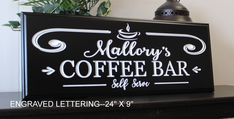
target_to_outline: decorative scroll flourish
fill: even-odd
[[[49,33],[60,32],[64,32],[81,33],[85,33],[102,34],[111,34],[111,31],[107,30],[100,30],[84,29],[77,29],[61,28],[50,28],[52,29],[47,29],[37,32],[32,38],[32,44],[38,49],[43,52],[50,53],[58,53],[64,51],[66,48],[66,43],[62,41],[61,41],[58,39],[53,39],[49,40],[48,44],[53,48],[55,49],[47,49],[40,46],[38,42],[41,36],[42,36]]]
[[[164,33],[150,32],[146,32],[146,35],[151,36],[156,36],[171,37],[182,37],[191,38],[199,41],[202,45],[202,46],[201,50],[200,50],[196,52],[193,52],[196,50],[196,46],[192,44],[188,44],[184,45],[183,49],[187,54],[192,55],[199,55],[205,52],[206,50],[206,43],[201,39],[193,35],[185,34],[168,33]]]

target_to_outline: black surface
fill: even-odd
[[[52,118],[60,119],[67,118],[71,119],[80,118],[107,118],[120,119],[124,118],[133,119],[139,119],[143,118],[147,119],[160,118],[213,118],[221,118],[234,117],[234,86],[215,86],[215,93],[203,93],[185,94],[163,95],[141,96],[121,97],[117,97],[101,98],[103,97],[96,98],[90,97],[85,100],[97,100],[102,101],[109,100],[130,100],[134,101],[133,105],[129,108],[14,108],[16,109],[9,108],[9,100],[20,100],[20,96],[19,93],[0,93],[0,100],[1,98],[0,107],[0,119],[4,118],[31,119],[39,119],[43,118],[47,119]]]
[[[91,96],[98,95],[135,95],[156,94],[186,92],[208,92],[213,91],[213,80],[209,31],[209,24],[153,21],[110,18],[69,16],[28,13],[24,13],[22,21],[23,51],[23,64],[24,68],[22,76],[24,98],[33,99],[57,98],[64,97],[75,97],[77,95]],[[109,41],[113,41],[109,49],[115,47],[121,51],[126,52],[126,55],[121,54],[115,59],[116,54],[107,55],[108,50],[104,53],[98,53],[94,57],[88,58],[98,50],[97,44],[102,44],[103,50]],[[66,44],[66,48],[58,52],[46,52],[45,49],[53,51],[59,47],[51,47],[48,42],[55,39]],[[94,61],[100,60],[105,63],[104,72],[99,71],[101,77],[96,77]],[[84,60],[88,62],[92,65],[90,76],[84,77],[80,76],[77,72],[86,75],[88,71],[87,65],[84,62],[79,68],[77,63]],[[108,70],[110,66],[106,61],[116,61],[120,65],[112,64],[117,67],[117,71],[111,70],[113,77],[108,77],[109,73]],[[74,77],[68,78],[61,73],[61,63],[68,60],[77,66],[72,66],[72,63],[66,63],[64,70],[65,74],[70,76],[74,73]],[[158,59],[153,56],[147,56],[143,49],[161,52]],[[142,82],[150,83],[149,86],[133,87],[134,80]],[[139,70],[141,76],[136,76],[136,66],[134,61],[141,61],[138,66],[144,68]],[[75,87],[84,84],[104,84],[107,86],[81,87]],[[131,39],[121,36],[121,33],[126,36],[126,33],[137,33],[138,35]],[[54,68],[55,72],[50,75],[46,75],[45,71],[46,67]],[[131,50],[134,54],[137,49],[143,52],[141,55],[130,55]],[[97,30],[108,33],[94,33],[88,32],[86,30]],[[121,84],[121,80],[125,80],[128,84],[126,88],[122,88],[124,83]],[[123,61],[127,61],[125,68],[129,66],[130,71],[124,70]],[[39,38],[37,43],[33,44],[34,38]],[[130,44],[136,43],[134,48],[130,48]],[[122,48],[125,44],[129,43],[128,47]],[[191,50],[186,46],[195,46]],[[77,85],[74,87],[65,87],[68,85]],[[182,82],[182,84],[172,84],[175,82]],[[158,83],[169,83],[174,82],[170,84],[155,84]],[[179,71],[180,66],[185,68]],[[130,30],[126,29],[128,23]],[[161,35],[148,35],[151,33]],[[42,33],[45,29],[47,33]],[[197,68],[197,72],[192,69]],[[37,34],[42,32],[41,36]],[[119,50],[110,50],[114,52]],[[118,86],[112,86],[118,83]],[[121,29],[125,34],[120,32]],[[155,66],[153,62],[157,62]],[[125,71],[126,75],[121,71]],[[160,68],[160,62],[162,65]],[[55,30],[50,32],[50,30]],[[98,64],[103,65],[103,63]]]

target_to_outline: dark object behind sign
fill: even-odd
[[[192,92],[209,92],[213,91],[213,80],[209,28],[209,24],[187,23],[182,23],[176,22],[174,23],[124,19],[108,18],[86,17],[66,16],[29,13],[23,13],[23,44],[23,63],[23,95],[24,99],[47,99],[70,98],[78,98],[82,96],[98,96],[113,95],[117,96],[124,95],[139,95]]]
[[[180,0],[167,0],[167,2],[162,5],[157,9],[155,13],[155,18],[153,19],[158,20],[166,20],[175,21],[190,22],[192,21],[189,15],[190,15],[190,13],[187,8],[183,6],[180,2]]]

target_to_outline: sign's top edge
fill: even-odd
[[[26,12],[22,12],[23,15],[22,16],[34,15],[41,16],[39,15],[48,16],[53,16],[62,17],[60,16],[65,17],[72,17],[85,18],[94,19],[105,20],[120,21],[127,21],[140,22],[155,23],[171,24],[175,24],[188,25],[210,25],[207,23],[201,23],[191,22],[187,22],[171,21],[157,20],[153,20],[137,19],[128,18],[112,17],[102,17],[90,16],[86,16],[70,15],[55,14],[41,13]]]

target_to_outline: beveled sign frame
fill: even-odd
[[[211,50],[208,24],[158,21],[153,21],[130,19],[95,17],[69,16],[34,13],[23,13],[22,18],[22,69],[23,99],[43,99],[76,98],[90,96],[101,96],[110,95],[114,96],[125,95],[136,95],[159,94],[195,92],[210,92],[214,91],[212,64]]]

